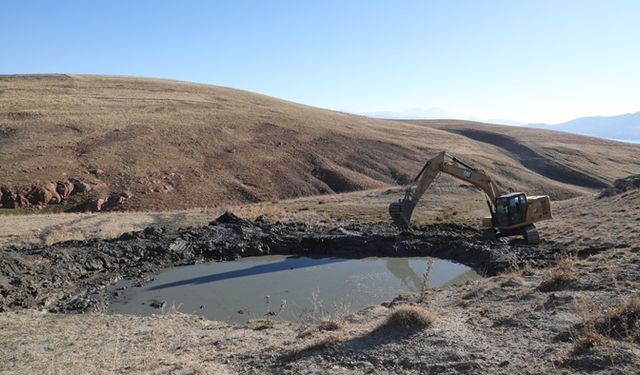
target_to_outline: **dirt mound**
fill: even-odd
[[[615,180],[612,186],[602,190],[598,196],[600,198],[608,197],[620,194],[626,192],[630,190],[640,189],[640,174],[636,175],[632,175],[625,178]]]
[[[88,298],[91,293],[119,278],[140,278],[167,267],[213,260],[233,260],[241,257],[274,254],[288,254],[355,258],[374,256],[430,256],[458,261],[485,273],[493,273],[519,263],[528,262],[542,264],[553,259],[558,250],[548,244],[535,247],[525,245],[481,242],[477,231],[469,227],[451,224],[431,225],[411,233],[399,233],[387,224],[352,225],[341,227],[326,227],[295,223],[272,223],[262,217],[251,222],[226,213],[207,226],[171,232],[159,227],[149,227],[143,231],[126,233],[115,240],[63,241],[48,247],[6,248],[0,255],[0,312],[8,309],[37,307],[59,312],[70,311],[85,311],[100,298]]]
[[[164,210],[219,206],[238,203],[264,201],[366,189],[407,182],[430,156],[444,149],[485,169],[506,189],[549,194],[555,199],[575,196],[627,174],[623,171],[640,169],[639,145],[616,144],[616,154],[610,152],[613,142],[578,136],[556,136],[555,132],[533,129],[519,129],[516,137],[508,127],[494,127],[472,122],[461,123],[467,127],[504,135],[540,156],[529,158],[521,152],[513,152],[513,142],[499,148],[493,143],[454,132],[442,131],[458,125],[443,121],[413,123],[374,119],[305,106],[265,96],[227,88],[174,81],[125,77],[74,75],[46,75],[42,76],[0,76],[0,177],[0,186],[29,186],[38,181],[55,181],[64,176],[77,176],[80,180],[98,179],[108,192],[130,191],[133,195],[118,210]]]

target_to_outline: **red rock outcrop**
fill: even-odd
[[[31,205],[38,206],[42,206],[47,204],[51,201],[52,197],[51,192],[43,187],[39,186],[34,186],[29,192],[26,197]]]
[[[12,189],[6,186],[0,187],[0,207],[5,208],[24,208],[34,206],[39,207],[43,207],[49,204],[61,204],[66,199],[74,194],[94,190],[94,186],[100,190],[107,187],[104,183],[99,182],[95,184],[91,184],[77,178],[69,178],[71,179],[62,180],[55,182],[51,181],[44,184],[35,184],[27,188],[16,188]]]
[[[0,189],[1,196],[0,197],[0,206],[4,208],[15,208],[16,194],[9,189],[8,187],[4,186],[3,185]]]
[[[92,206],[92,211],[101,211],[104,207],[105,200],[103,199],[97,199],[93,208]]]
[[[62,200],[60,195],[58,194],[57,189],[57,184],[53,182],[49,182],[42,187],[51,194],[51,198],[47,204],[50,204],[61,203]]]
[[[71,181],[67,180],[63,181],[58,181],[56,185],[56,190],[57,192],[60,196],[62,200],[63,200],[70,196],[74,190],[74,185]]]
[[[27,208],[31,206],[31,204],[28,198],[27,197],[27,192],[25,191],[20,191],[16,193],[15,206],[14,208]]]
[[[87,183],[81,180],[77,179],[70,179],[69,181],[73,183],[74,186],[73,191],[77,193],[81,193],[86,192],[91,190],[91,186]]]
[[[122,192],[112,192],[108,197],[104,199],[100,199],[96,200],[95,205],[91,209],[97,211],[103,211],[114,210],[132,196],[132,193],[128,191]]]

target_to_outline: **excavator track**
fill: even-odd
[[[536,228],[533,224],[532,224],[525,226],[523,229],[523,235],[526,241],[530,244],[539,244],[540,241],[539,234]]]

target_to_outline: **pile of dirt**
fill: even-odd
[[[626,192],[630,190],[640,189],[640,174],[636,174],[638,175],[633,175],[620,179],[615,180],[612,186],[602,190],[598,196],[600,198],[608,197],[620,194]]]
[[[410,233],[399,233],[388,224],[353,224],[343,227],[314,226],[301,223],[273,223],[262,217],[252,221],[241,219],[228,212],[204,227],[170,231],[157,227],[148,227],[143,231],[126,233],[114,240],[67,241],[48,246],[38,246],[22,248],[13,247],[5,248],[0,254],[0,311],[18,308],[45,308],[56,312],[85,311],[98,301],[87,296],[120,278],[142,278],[168,267],[215,260],[233,260],[241,257],[273,254],[357,258],[376,256],[398,257],[415,256],[429,256],[457,261],[485,274],[492,274],[517,264],[531,263],[541,265],[553,260],[559,249],[551,243],[533,247],[526,244],[501,242],[490,243],[481,241],[479,232],[473,228],[454,224],[429,225]]]

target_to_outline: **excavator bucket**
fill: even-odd
[[[410,224],[412,213],[415,207],[415,203],[408,199],[402,199],[397,202],[391,203],[389,207],[389,213],[392,219],[393,223],[399,230],[404,231],[410,231]]]

